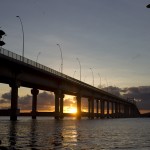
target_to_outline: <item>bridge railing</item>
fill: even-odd
[[[35,67],[49,72],[55,74],[59,76],[63,76],[64,75],[59,72],[55,70],[45,66],[41,64],[31,60],[27,58],[21,56],[5,49],[4,48],[0,48],[0,54],[2,54],[6,56],[10,57],[14,59],[25,63],[31,65]]]
[[[78,84],[91,89],[98,91],[104,94],[105,95],[107,94],[108,95],[115,98],[115,97],[118,98],[120,97],[116,96],[112,94],[97,88],[90,85],[74,78],[59,72],[55,70],[45,66],[41,64],[27,58],[21,56],[12,52],[1,47],[0,50],[0,54],[2,54],[9,57],[14,59],[25,63],[37,68],[45,71],[58,76],[62,78],[66,79],[70,81]],[[119,99],[121,99],[125,101],[126,101],[130,102],[129,101],[122,98]]]
[[[45,71],[49,72],[63,78],[67,79],[71,81],[82,85],[84,84],[84,86],[87,86],[91,88],[95,88],[96,87],[90,86],[90,85],[76,79],[64,74],[59,72],[55,70],[45,66],[41,64],[27,58],[21,56],[10,51],[3,48],[0,48],[0,54],[2,54],[9,57],[19,61],[23,62],[39,69],[41,69]]]

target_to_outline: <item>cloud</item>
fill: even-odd
[[[137,107],[141,110],[145,110],[150,111],[150,86],[146,86],[132,87],[124,88],[122,89],[117,87],[109,86],[110,87],[106,87],[101,90],[103,90],[107,91],[115,95],[120,96],[126,99],[134,99],[136,101]]]
[[[53,93],[49,93],[44,91],[44,92],[38,94],[37,106],[39,110],[53,110],[54,104],[54,97]],[[22,110],[31,110],[32,108],[32,95],[27,94],[27,95],[20,97],[18,95],[18,107]],[[0,101],[0,108],[4,108],[2,105],[4,105],[5,103],[5,108],[6,108],[10,107],[10,105],[11,93],[9,92],[2,94]]]
[[[65,98],[64,101],[64,105],[67,106],[71,106],[76,107],[76,97],[72,97],[74,98]]]
[[[122,89],[117,87],[109,86],[101,89],[109,92],[115,95],[120,96],[126,99],[129,98],[134,98],[135,102],[136,100],[137,105],[140,110],[150,110],[150,86],[146,86],[132,87],[124,88]],[[37,107],[39,111],[47,110],[50,111],[54,111],[55,101],[55,95],[51,92],[46,92],[44,91],[38,94]],[[32,107],[32,95],[28,95],[27,93],[27,95],[20,97],[18,97],[18,107],[22,109],[20,110],[27,110],[31,111]],[[0,100],[0,108],[6,108],[10,107],[10,101],[11,93],[9,92],[2,94]],[[65,98],[64,99],[64,106],[68,107],[73,106],[71,107],[76,107],[76,97],[68,98],[69,97]],[[82,108],[84,111],[88,109],[88,101],[86,98],[82,98],[81,104]]]
[[[5,99],[10,101],[11,96],[11,92],[6,93],[2,94],[1,98]]]
[[[106,87],[105,87],[101,89],[107,92],[109,92],[117,96],[121,96],[121,91],[123,90],[117,87],[110,86]]]
[[[45,110],[54,111],[55,99],[55,97],[53,93],[47,92],[44,91],[44,92],[38,94],[38,99],[37,103],[39,111],[40,110]]]
[[[134,98],[136,101],[138,108],[142,110],[150,110],[150,86],[140,86],[138,87],[134,87],[126,88],[125,87],[123,96],[126,98]]]

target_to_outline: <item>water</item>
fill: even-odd
[[[10,149],[15,149],[20,150],[18,149],[29,150],[51,150],[55,149],[69,150],[75,149],[76,150],[89,150],[93,149],[100,150],[131,150],[150,150],[150,118],[118,119],[101,119],[89,120],[85,119],[81,120],[66,119],[58,121],[47,117],[38,117],[36,121],[28,117],[19,117],[17,122],[10,122],[8,117],[0,117],[0,139],[2,142],[2,146],[6,146]]]

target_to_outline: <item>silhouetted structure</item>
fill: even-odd
[[[99,89],[83,82],[73,78],[42,65],[36,62],[26,58],[18,55],[2,48],[0,50],[0,82],[8,84],[11,88],[11,99],[10,120],[16,120],[19,112],[18,107],[18,88],[21,86],[31,88],[31,92],[33,96],[32,110],[31,114],[33,119],[35,119],[37,115],[37,107],[36,109],[37,101],[37,96],[39,92],[39,88],[41,90],[53,91],[55,94],[55,111],[54,116],[56,119],[60,119],[64,117],[63,108],[63,102],[64,94],[67,94],[76,96],[77,104],[77,117],[79,120],[83,116],[88,116],[91,120],[95,117],[100,118],[108,117],[106,118],[135,117],[139,117],[139,111],[134,103],[121,98]],[[88,98],[88,113],[81,113],[81,100],[82,96]],[[96,101],[97,109],[97,114],[94,113],[94,101]]]
[[[1,39],[5,34],[6,33],[2,30],[0,30],[0,46],[6,45],[4,44],[6,43],[1,40]]]

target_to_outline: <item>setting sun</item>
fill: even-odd
[[[76,113],[77,111],[77,109],[73,107],[69,107],[68,109],[68,113]]]

